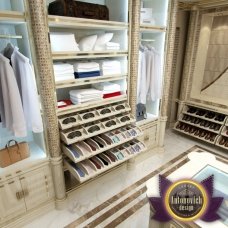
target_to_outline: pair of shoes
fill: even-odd
[[[205,116],[206,118],[213,119],[214,118],[216,114],[213,112],[208,112]]]
[[[221,114],[218,114],[215,118],[216,121],[223,122],[225,118],[225,115]]]
[[[219,145],[225,145],[223,146],[228,147],[228,139],[224,137],[223,136],[219,142]]]
[[[196,112],[197,110],[197,109],[193,107],[189,107],[188,111],[186,112],[191,113],[192,113],[192,114]]]
[[[196,113],[196,115],[200,116],[204,116],[206,113],[206,111],[205,110],[201,110],[199,109]]]

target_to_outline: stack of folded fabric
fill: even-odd
[[[106,44],[106,50],[120,50],[120,44],[118,43],[113,42],[109,42],[107,43]]]
[[[83,78],[99,76],[101,75],[100,71],[100,67],[98,63],[94,62],[79,62],[74,64],[74,72],[75,78]]]
[[[94,88],[99,90],[102,91],[103,97],[104,99],[107,98],[113,97],[121,95],[121,89],[119,84],[112,83],[108,82],[103,82],[105,83],[94,84],[93,86]]]
[[[103,60],[105,61],[101,61],[100,66],[102,73],[102,75],[110,75],[121,74],[121,66],[120,61],[114,60]]]
[[[73,65],[65,63],[56,63],[53,65],[54,71],[55,81],[59,81],[68,80],[74,79],[74,70]]]
[[[78,104],[93,101],[99,100],[103,99],[103,95],[102,91],[96,89],[90,88],[89,89],[85,89],[71,90],[70,93],[70,98],[73,104]]]
[[[52,52],[59,52],[76,51],[80,51],[78,47],[78,45],[75,39],[75,38],[74,34],[68,33],[61,33],[54,32],[50,33],[51,48]]]

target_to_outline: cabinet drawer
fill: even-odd
[[[139,141],[140,139],[147,147],[148,148],[154,147],[156,144],[157,129],[157,125],[153,125],[155,126],[150,126],[152,127],[148,128],[143,129],[143,135],[139,137]]]

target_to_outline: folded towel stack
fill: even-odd
[[[121,95],[121,88],[119,84],[112,83],[108,82],[103,82],[105,83],[94,84],[93,86],[94,88],[99,90],[102,91],[103,97],[104,98],[108,98]]]
[[[74,70],[73,65],[65,63],[56,63],[53,65],[54,71],[55,81],[59,81],[68,80],[74,79]]]
[[[113,42],[109,42],[107,43],[106,44],[106,50],[120,50],[120,44],[118,43]]]
[[[101,75],[100,71],[100,67],[98,63],[94,62],[79,62],[74,64],[74,72],[75,78],[81,78],[92,77],[99,76]]]
[[[51,45],[52,52],[59,52],[76,51],[80,51],[78,47],[78,45],[75,39],[75,38],[74,34],[68,33],[50,33],[50,37]]]
[[[102,75],[110,75],[121,74],[121,65],[120,61],[114,60],[108,61],[104,60],[106,61],[101,61],[100,66],[102,73]]]
[[[103,99],[103,95],[102,91],[95,89],[92,88],[88,89],[84,89],[72,90],[68,93],[70,93],[70,98],[73,104],[85,103],[86,102],[99,100]]]

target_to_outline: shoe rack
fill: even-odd
[[[196,138],[209,143],[219,146],[223,148],[228,149],[228,116],[224,114],[215,111],[209,110],[191,105],[185,105],[179,117],[177,122],[173,128],[177,131]]]
[[[126,101],[121,102],[118,102],[107,105],[103,105],[85,110],[62,115],[58,119],[62,144],[61,145],[64,156],[64,163],[65,171],[69,171],[76,180],[78,185],[132,158],[147,149],[145,145],[137,139],[142,133],[141,129],[134,125],[135,119],[130,113],[131,109]]]

